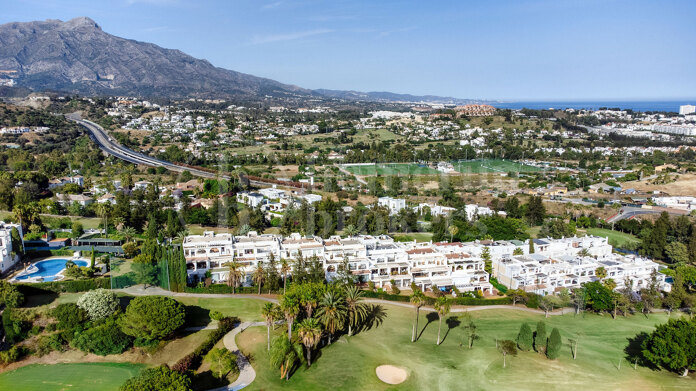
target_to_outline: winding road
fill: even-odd
[[[212,179],[218,178],[229,179],[230,176],[220,175],[190,167],[183,167],[167,161],[160,160],[132,150],[123,146],[114,140],[107,134],[103,128],[95,123],[85,119],[82,119],[78,113],[66,114],[66,118],[75,122],[87,129],[91,140],[95,142],[101,150],[119,159],[135,164],[141,164],[153,167],[164,167],[172,171],[179,172],[188,171],[195,176]]]

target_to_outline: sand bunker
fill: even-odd
[[[390,365],[381,365],[376,368],[376,373],[378,378],[385,383],[394,385],[399,384],[403,382],[407,379],[408,375],[407,371],[405,369]]]

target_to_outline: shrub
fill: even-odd
[[[95,279],[73,280],[33,283],[19,284],[17,285],[24,294],[37,293],[41,290],[50,292],[63,293],[67,292],[71,293],[80,292],[84,292],[100,288],[109,289],[111,286],[111,282],[109,278],[97,278]]]
[[[2,321],[3,327],[5,334],[5,341],[11,344],[17,343],[25,339],[27,335],[27,324],[21,320],[16,318],[15,314],[11,308],[6,308],[3,312],[2,317]]]
[[[537,324],[536,331],[534,337],[534,347],[537,352],[543,353],[546,348],[547,339],[545,325],[544,321],[539,321]]]
[[[222,338],[230,331],[234,328],[234,326],[238,321],[236,318],[226,317],[219,320],[218,329],[211,333],[205,342],[204,342],[191,353],[179,360],[172,368],[176,371],[184,373],[196,368],[201,364],[202,359],[215,345]]]
[[[551,333],[547,345],[546,350],[546,354],[549,359],[555,359],[559,357],[562,343],[560,333],[558,329],[554,328]]]
[[[57,328],[62,330],[65,329],[72,329],[85,326],[83,325],[87,322],[89,317],[86,311],[78,306],[74,303],[64,303],[57,306],[51,313],[52,316],[58,320]]]
[[[529,292],[527,302],[524,304],[529,308],[535,308],[535,309],[539,308],[539,302],[540,298],[539,295],[534,294]]]
[[[26,349],[22,347],[18,346],[12,346],[9,350],[5,351],[0,351],[0,364],[7,365],[14,362],[18,361],[20,358],[26,354]]]
[[[207,354],[206,359],[211,364],[211,368],[216,378],[221,379],[230,372],[238,370],[236,354],[225,348],[217,348],[212,350]]]
[[[111,318],[96,326],[78,334],[73,341],[73,346],[80,350],[104,356],[111,354],[119,354],[127,349],[131,342],[131,337],[123,333],[117,325],[115,319]]]
[[[17,287],[10,283],[4,280],[0,280],[0,305],[4,304],[7,308],[13,308],[21,306],[24,302],[24,295],[19,291]]]
[[[218,321],[224,317],[224,316],[221,312],[217,311],[211,311],[209,317],[213,320]]]
[[[36,352],[40,357],[53,351],[63,351],[63,340],[59,334],[51,334],[42,336],[37,340],[36,348]]]
[[[187,375],[171,369],[164,365],[159,367],[146,369],[138,375],[128,380],[120,387],[120,391],[146,391],[150,390],[183,391],[191,391],[191,380]]]
[[[185,310],[183,305],[177,301],[171,298],[162,296],[144,296],[133,299],[128,306],[124,314],[120,319],[119,323],[123,332],[134,337],[146,340],[151,340],[162,339],[169,336],[177,329],[183,325],[185,320]]]
[[[97,289],[84,293],[78,300],[77,305],[86,311],[91,320],[99,320],[104,319],[112,315],[119,308],[119,301],[115,293],[105,289]]]
[[[523,323],[521,327],[517,337],[517,345],[520,350],[524,351],[528,351],[532,348],[533,344],[533,334],[531,329],[527,323]]]

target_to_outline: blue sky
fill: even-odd
[[[444,1],[376,0],[371,1],[263,0],[3,0],[0,23],[90,16],[108,33],[180,50],[218,66],[309,88],[345,89],[453,96],[463,98],[520,100],[638,100],[696,98],[696,1],[590,0]]]

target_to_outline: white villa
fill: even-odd
[[[378,197],[378,205],[385,207],[389,209],[389,213],[392,215],[398,214],[401,210],[406,208],[406,199],[400,199],[389,197]]]
[[[243,265],[243,284],[250,285],[253,271],[259,263],[268,264],[272,253],[278,268],[283,258],[292,266],[296,257],[317,258],[322,262],[327,279],[332,280],[345,259],[353,274],[362,282],[373,281],[377,287],[390,287],[392,282],[401,288],[408,288],[412,282],[422,288],[456,288],[462,291],[480,291],[487,294],[493,293],[493,287],[489,281],[490,275],[485,271],[484,248],[490,253],[493,274],[503,284],[513,289],[519,289],[540,294],[552,294],[563,288],[579,287],[581,283],[595,280],[594,271],[601,265],[607,270],[608,277],[615,280],[619,288],[623,287],[625,276],[633,280],[634,288],[639,289],[646,286],[653,270],[658,268],[657,264],[644,258],[614,254],[606,238],[588,236],[558,239],[534,239],[535,253],[529,254],[529,241],[478,241],[465,243],[431,242],[396,242],[389,236],[360,235],[346,238],[335,236],[325,239],[315,236],[304,236],[294,233],[286,237],[270,234],[258,234],[253,231],[241,236],[206,232],[202,235],[188,236],[183,243],[189,278],[200,278],[209,270],[214,282],[225,282],[228,277],[227,263],[233,260]],[[662,290],[669,290],[669,284],[665,283],[663,275],[659,274]]]
[[[12,246],[12,241],[11,232],[13,228],[17,228],[20,237],[23,237],[22,227],[18,224],[6,223],[4,221],[0,221],[0,273],[4,273],[15,265],[19,258],[14,253],[15,249]]]

